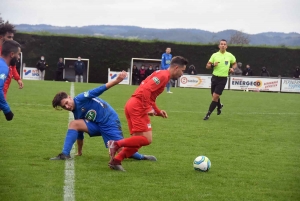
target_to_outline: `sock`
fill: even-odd
[[[148,145],[150,144],[147,138],[143,136],[131,136],[131,137],[117,141],[116,144],[120,147],[132,147],[134,148]]]
[[[78,135],[78,131],[77,131],[73,129],[68,129],[65,140],[64,145],[62,152],[62,153],[66,155],[70,155],[70,152],[76,140]]]
[[[144,157],[144,155],[137,152],[135,153],[130,157],[135,159],[138,160],[142,160]]]
[[[218,107],[217,105],[218,109],[221,109],[221,105],[220,98],[218,100]]]
[[[218,102],[212,101],[210,105],[209,110],[207,114],[210,115],[214,110],[217,106],[218,104]]]
[[[130,147],[126,147],[122,149],[122,151],[117,154],[114,159],[121,161],[122,161],[126,158],[128,158],[132,156],[137,152],[140,147],[136,147],[132,148]]]
[[[167,92],[171,91],[170,90],[170,82],[168,82],[166,86],[167,88]]]

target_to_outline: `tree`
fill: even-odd
[[[250,43],[249,36],[240,31],[237,31],[231,35],[229,42],[229,44],[244,45],[248,45]]]
[[[4,23],[4,21],[1,16],[1,12],[0,15],[0,24],[3,23]]]

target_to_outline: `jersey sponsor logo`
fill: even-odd
[[[229,62],[227,61],[225,61],[225,65],[228,65]]]
[[[3,73],[4,74],[0,74],[0,79],[5,80],[6,79],[6,75]]]
[[[97,114],[98,113],[94,110],[90,110],[86,113],[85,118],[85,119],[91,121],[95,121]]]
[[[166,64],[170,64],[171,62],[171,60],[166,60]]]
[[[89,92],[84,92],[84,97],[89,97]]]
[[[156,77],[151,78],[153,79],[153,80],[156,84],[157,85],[161,84],[160,83],[160,80]]]

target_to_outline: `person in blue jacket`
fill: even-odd
[[[57,156],[49,159],[54,160],[64,160],[71,159],[70,152],[75,141],[77,140],[78,152],[76,155],[82,155],[82,151],[84,135],[83,134],[85,131],[91,137],[102,136],[106,148],[108,140],[120,140],[124,138],[122,133],[121,124],[118,115],[112,107],[104,100],[98,97],[107,90],[121,82],[127,75],[126,71],[122,71],[117,78],[101,86],[85,92],[78,95],[74,98],[70,97],[66,92],[60,92],[56,94],[52,102],[52,106],[57,109],[61,108],[72,112],[74,116],[74,120],[70,121],[62,152]],[[147,160],[156,161],[156,157],[149,155],[142,155],[137,152],[131,157],[138,160]]]
[[[83,83],[83,74],[86,67],[85,68],[85,63],[82,61],[80,56],[79,56],[77,61],[74,63],[75,77],[75,82],[78,82],[78,77],[80,77],[80,82]]]
[[[5,99],[3,89],[5,82],[9,72],[9,66],[14,66],[19,58],[19,55],[21,51],[21,47],[19,43],[13,40],[8,40],[10,41],[5,41],[2,45],[2,54],[0,58],[0,110],[2,110],[5,116],[7,121],[11,121],[12,120],[14,115],[11,110],[10,107]]]
[[[161,69],[164,70],[168,69],[170,65],[170,63],[172,59],[172,54],[170,54],[171,52],[171,48],[167,47],[169,48],[166,48],[166,53],[164,53],[162,54],[161,65]],[[173,93],[170,90],[171,83],[169,81],[167,85],[166,84],[167,89],[167,93]]]

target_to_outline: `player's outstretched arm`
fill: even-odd
[[[125,71],[121,71],[123,72],[119,73],[118,77],[114,80],[110,81],[111,82],[106,83],[106,88],[108,89],[118,84],[124,80],[127,76],[127,72]]]

